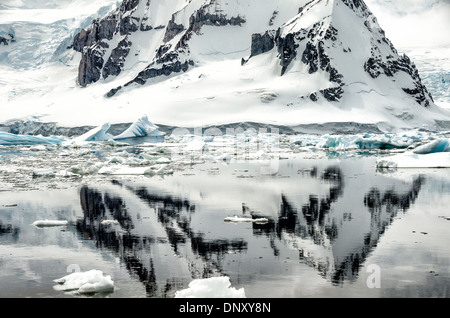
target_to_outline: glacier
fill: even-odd
[[[0,145],[8,146],[9,145],[53,145],[58,144],[66,140],[65,138],[54,136],[47,137],[41,136],[23,135],[19,135],[0,131]]]

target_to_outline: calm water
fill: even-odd
[[[185,289],[193,279],[225,275],[229,277],[233,288],[244,288],[247,297],[289,298],[304,297],[450,297],[450,171],[446,169],[376,171],[374,158],[348,158],[350,159],[281,160],[273,175],[261,174],[262,163],[202,164],[162,177],[106,177],[81,180],[68,186],[22,191],[11,189],[0,193],[0,297],[81,297],[54,289],[55,281],[72,271],[98,269],[113,278],[116,287],[114,293],[93,296],[117,298],[141,297],[158,298],[173,297],[177,290]],[[266,224],[225,222],[224,218],[235,215],[269,219]],[[43,219],[69,220],[66,227],[37,228],[31,223]],[[119,225],[103,225],[102,220],[117,220]]]

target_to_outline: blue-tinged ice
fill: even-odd
[[[413,150],[414,153],[419,154],[427,154],[443,152],[450,152],[450,140],[448,139],[442,138],[444,139],[438,139],[434,141],[418,147]]]
[[[165,133],[160,131],[158,126],[154,124],[149,121],[147,116],[145,115],[136,121],[126,130],[122,133],[118,135],[113,137],[114,140],[127,141],[131,139],[138,138],[144,138],[149,140],[147,141],[161,141]]]
[[[110,128],[112,126],[108,123],[106,123],[102,125],[92,129],[85,133],[73,139],[67,141],[62,144],[66,146],[71,145],[78,145],[91,142],[107,141],[112,139],[113,137],[112,135],[107,132]]]
[[[60,137],[52,136],[48,137],[38,136],[24,135],[20,135],[4,132],[0,132],[0,145],[4,145],[8,146],[13,145],[47,145],[58,144],[66,140]]]
[[[364,134],[362,135],[325,135],[320,138],[316,145],[317,148],[328,149],[337,149],[341,150],[350,149],[363,149],[367,150],[384,149],[401,149],[406,148],[412,144],[414,140],[410,138],[395,135],[385,134]]]

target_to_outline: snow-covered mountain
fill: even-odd
[[[360,0],[270,0],[262,2],[254,0],[179,0],[167,2],[156,0],[125,0],[120,3],[109,2],[107,6],[97,5],[98,15],[89,25],[86,18],[56,20],[51,23],[71,22],[80,25],[77,29],[68,27],[64,39],[53,50],[53,60],[40,59],[32,78],[46,79],[44,83],[32,85],[17,74],[17,65],[6,69],[6,77],[0,80],[9,84],[2,95],[2,118],[8,120],[33,116],[33,120],[52,121],[67,126],[102,124],[106,121],[114,123],[132,122],[145,112],[152,122],[177,126],[192,126],[250,122],[292,126],[320,123],[354,123],[376,125],[383,130],[426,126],[433,129],[442,127],[450,122],[450,113],[435,104],[414,63],[409,57],[397,51],[365,3]],[[10,24],[11,36],[0,49],[0,59],[23,63],[26,57],[14,58],[14,48],[20,46],[21,38]]]

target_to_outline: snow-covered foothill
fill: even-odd
[[[244,288],[238,289],[231,287],[231,283],[229,277],[224,276],[220,277],[215,277],[203,279],[195,279],[189,284],[189,288],[175,292],[175,298],[246,298]]]
[[[76,291],[81,294],[102,293],[110,293],[114,291],[114,283],[110,275],[104,275],[102,271],[98,270],[91,270],[86,272],[75,272],[73,273],[58,279],[53,280],[59,285],[53,286],[55,290],[70,292],[68,291]]]

